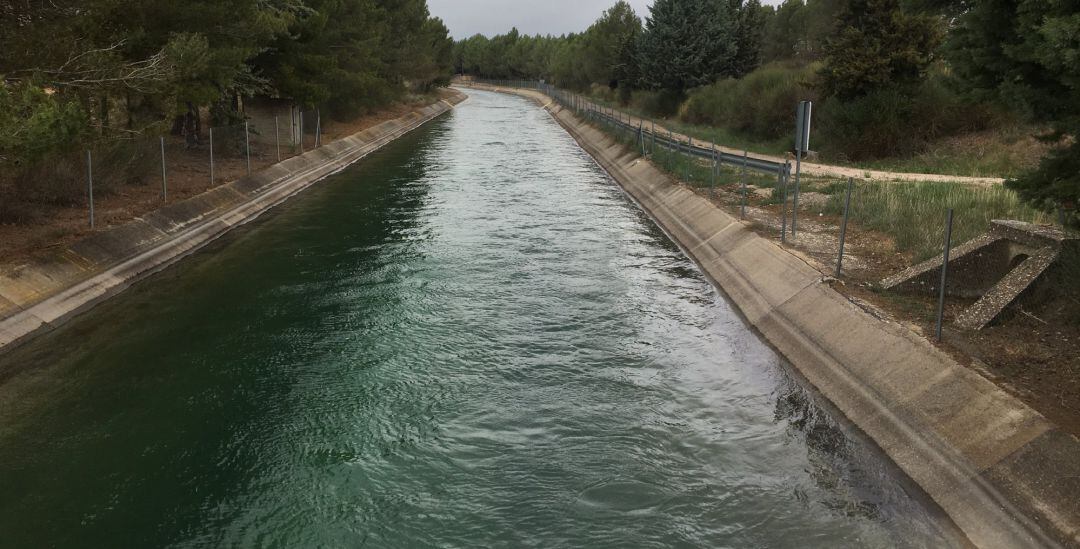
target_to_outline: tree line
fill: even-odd
[[[453,42],[441,20],[431,17],[425,0],[0,0],[0,155],[0,167],[10,175],[93,141],[124,139],[141,133],[163,131],[178,117],[209,107],[217,124],[240,120],[240,98],[255,96],[287,98],[306,108],[318,107],[333,117],[351,117],[387,104],[408,90],[425,91],[450,81]]]
[[[475,36],[454,43],[453,61],[456,72],[496,79],[542,79],[559,86],[582,91],[607,88],[625,103],[638,93],[654,98],[647,106],[659,115],[672,115],[690,95],[686,110],[699,121],[721,124],[742,117],[746,128],[772,139],[788,134],[794,99],[819,99],[839,156],[854,159],[913,152],[933,138],[983,128],[1001,111],[1053,129],[1041,138],[1064,145],[1056,148],[1033,170],[1007,183],[1033,204],[1045,210],[1069,209],[1071,224],[1077,224],[1076,206],[1080,197],[1080,71],[1080,3],[1037,0],[786,0],[776,8],[751,0],[655,0],[643,22],[625,1],[619,1],[585,31],[559,36],[521,36],[516,29],[495,37]],[[744,120],[749,112],[783,122]],[[744,102],[736,105],[730,98],[738,95]]]

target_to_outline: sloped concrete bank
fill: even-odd
[[[834,291],[817,270],[693,192],[672,182],[669,177],[572,113],[551,103],[547,96],[528,90],[500,90],[527,96],[545,107],[650,216],[691,256],[761,334],[931,497],[977,547],[1080,546],[1080,442],[1028,407],[900,325],[873,316]]]
[[[358,160],[449,110],[466,99],[467,95],[454,91],[452,95],[407,114],[276,164],[252,175],[215,188],[192,198],[162,208],[125,224],[94,234],[43,260],[17,267],[0,275],[0,351],[33,334],[48,330],[72,316],[121,291],[136,281],[158,271],[209,243],[234,227],[246,223],[322,179],[347,167]]]

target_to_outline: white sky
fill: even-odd
[[[616,0],[428,0],[428,4],[433,15],[441,17],[448,26],[453,37],[460,40],[478,33],[490,36],[508,31],[515,26],[524,34],[558,34],[583,31],[598,18],[603,11],[615,4]],[[651,0],[628,0],[637,14],[643,18],[647,15]],[[778,5],[781,0],[762,0],[767,4]]]

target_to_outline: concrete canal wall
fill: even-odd
[[[125,224],[96,233],[43,260],[13,268],[0,275],[0,350],[33,334],[46,330],[204,246],[234,227],[247,222],[327,176],[337,172],[412,130],[448,111],[468,97],[458,91],[449,97],[417,109],[402,117],[391,120],[284,161],[244,178],[220,186],[194,197],[162,208]]]
[[[546,107],[558,121],[654,220],[672,237],[746,317],[822,394],[884,450],[953,520],[975,545],[982,547],[1080,546],[1080,443],[1032,409],[899,324],[873,316],[832,289],[824,275],[792,253],[751,231],[747,226],[692,191],[673,182],[668,175],[540,93],[529,90],[502,90],[526,96]]]

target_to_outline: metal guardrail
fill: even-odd
[[[726,164],[736,167],[743,167],[772,175],[781,175],[787,168],[787,163],[729,153],[711,147],[707,148],[692,144],[692,139],[684,141],[669,137],[657,131],[654,135],[651,120],[649,126],[643,125],[644,119],[639,119],[643,124],[635,126],[628,122],[630,116],[626,114],[626,121],[615,113],[622,115],[622,112],[593,103],[576,94],[562,90],[542,82],[523,80],[497,80],[475,79],[471,82],[506,87],[532,89],[545,93],[562,106],[583,111],[586,116],[625,131],[641,133],[642,138],[679,153],[698,158],[709,160],[715,159],[719,164]]]

